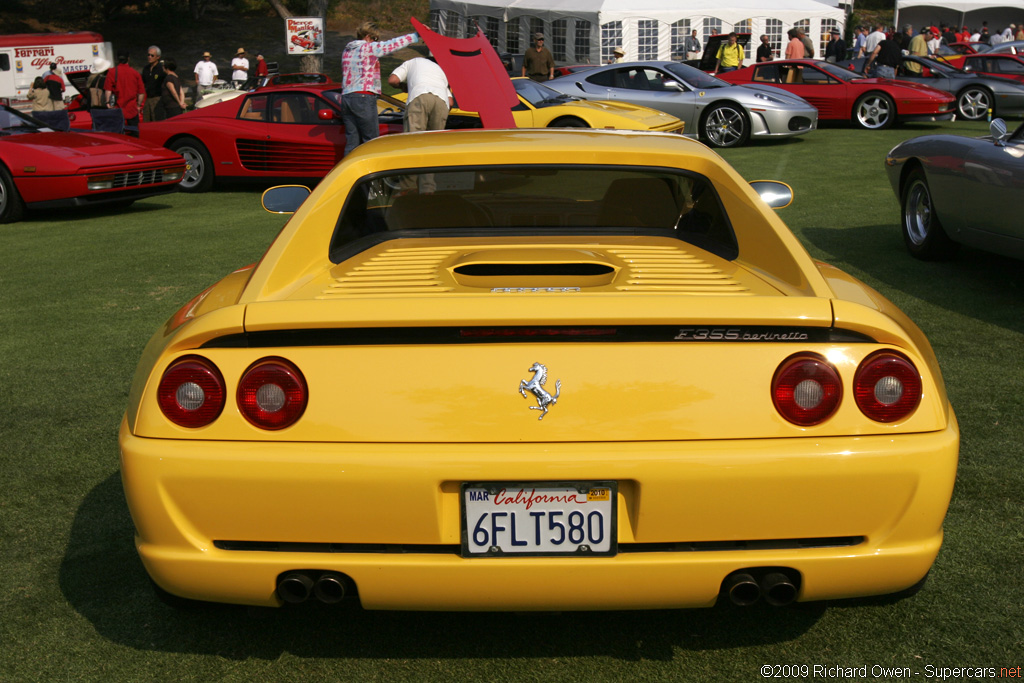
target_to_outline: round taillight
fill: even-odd
[[[821,357],[813,354],[805,353],[789,357],[777,369],[772,382],[772,398],[777,411],[788,421],[801,426],[811,426],[819,424],[829,418],[836,411],[842,396],[842,387],[838,371]]]
[[[920,375],[916,368],[906,357],[891,351],[879,351],[866,358],[860,365],[854,378],[854,394],[857,405],[867,417],[878,422],[891,423],[904,419],[914,412],[920,403],[922,391],[922,384]]]
[[[157,391],[158,403],[164,415],[173,423],[183,427],[194,428],[203,427],[213,422],[220,414],[224,406],[226,393],[224,381],[218,369],[208,360],[199,356],[184,356],[168,367],[161,378]]]
[[[237,392],[237,400],[240,411],[250,423],[262,429],[277,430],[285,428],[296,422],[304,412],[308,397],[307,387],[304,378],[297,368],[287,361],[277,358],[266,358],[255,363],[246,371],[241,380]]]

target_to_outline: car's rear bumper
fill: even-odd
[[[714,605],[724,578],[733,571],[754,567],[786,567],[799,576],[799,601],[893,593],[913,585],[929,571],[941,544],[941,527],[955,478],[959,431],[954,420],[943,432],[855,438],[559,444],[314,444],[181,441],[133,437],[123,422],[121,431],[122,471],[127,499],[137,529],[136,545],[149,574],[166,591],[189,598],[257,605],[280,604],[274,590],[279,576],[291,570],[338,571],[354,580],[363,606],[371,609],[558,610],[698,607]],[[459,555],[461,481],[616,480],[619,484],[619,553],[613,557],[465,559]]]

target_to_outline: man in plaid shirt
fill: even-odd
[[[342,118],[346,131],[346,156],[358,145],[379,135],[379,127],[377,109],[377,97],[381,92],[381,83],[379,58],[419,41],[419,36],[415,32],[380,42],[378,28],[373,21],[363,23],[357,30],[356,39],[347,45],[342,56],[342,111]]]

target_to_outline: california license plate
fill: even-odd
[[[463,483],[461,492],[462,526],[461,550],[464,557],[540,556],[610,556],[617,552],[617,483],[606,481],[583,481],[579,482],[485,482]]]

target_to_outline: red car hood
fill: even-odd
[[[462,110],[478,112],[484,128],[517,128],[510,109],[519,104],[518,96],[498,55],[481,30],[472,38],[461,39],[449,38],[432,31],[413,17],[412,25],[430,49],[449,81],[449,85]]]
[[[119,135],[70,132],[40,132],[11,135],[0,139],[0,144],[27,161],[36,162],[45,157],[80,167],[141,164],[171,160],[180,160],[179,156],[170,151],[142,141]]]

